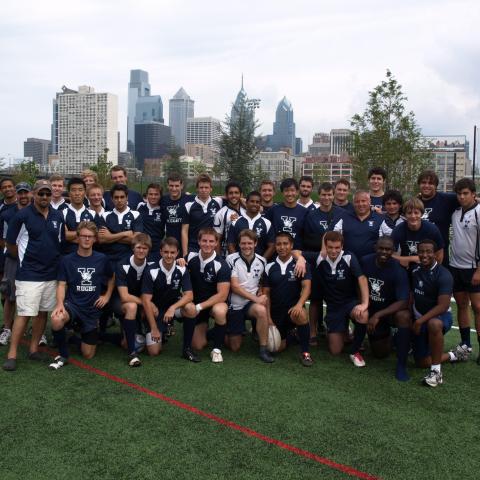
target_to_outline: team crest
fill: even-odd
[[[380,291],[382,286],[384,285],[384,281],[377,279],[368,277],[370,278],[368,279],[371,287],[372,293],[372,294],[377,296],[380,295]]]
[[[154,221],[156,222],[160,222],[161,220],[161,213],[159,212],[155,212],[155,214]]]
[[[469,219],[464,219],[464,225],[463,225],[465,229],[469,228],[469,226],[471,222],[471,220]]]
[[[430,208],[425,208],[425,211],[421,218],[424,220],[429,220],[429,216],[432,211],[432,210],[431,206]]]
[[[262,227],[257,227],[255,228],[257,236],[259,237],[261,236],[263,231]]]
[[[345,279],[345,270],[343,269],[337,269],[337,278],[341,280]]]
[[[323,220],[319,221],[320,226],[325,230],[329,229],[328,228],[328,222],[326,220]]]
[[[254,278],[259,278],[260,274],[260,267],[259,269],[258,267],[253,269],[254,274]]]
[[[125,224],[128,230],[130,230],[131,226],[131,220],[129,219],[125,219]]]
[[[53,227],[56,229],[58,228],[58,222],[56,220],[52,220]]]
[[[374,221],[370,220],[368,222],[368,226],[371,227],[375,226],[374,225]]]
[[[209,282],[213,282],[214,279],[214,275],[210,272],[205,272],[205,281]]]
[[[421,289],[423,286],[423,281],[421,280],[419,280],[418,284]]]
[[[172,205],[167,207],[168,214],[175,217],[177,212],[178,206],[179,205]]]
[[[92,276],[94,272],[95,274],[95,268],[78,268],[78,272],[80,273],[81,277],[81,285],[92,285]]]
[[[285,232],[292,233],[293,228],[293,224],[297,221],[296,217],[294,217],[282,216],[281,219],[282,220],[284,224],[283,231]]]
[[[409,249],[409,255],[416,255],[417,253],[417,246],[418,242],[414,241],[407,241],[408,251]]]

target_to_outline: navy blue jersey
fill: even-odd
[[[50,281],[56,279],[58,265],[60,258],[61,245],[64,240],[64,225],[62,213],[50,207],[46,219],[33,204],[21,209],[10,221],[6,241],[12,245],[17,244],[19,264],[16,279],[23,281]]]
[[[347,213],[334,227],[334,231],[340,231],[344,237],[344,249],[353,253],[359,258],[374,252],[374,248],[379,236],[379,230],[385,216],[372,212],[365,220],[360,220],[356,214],[351,215]]]
[[[142,202],[138,204],[137,210],[141,215],[144,233],[146,233],[151,237],[152,243],[151,252],[158,253],[160,249],[160,244],[165,235],[165,219],[160,206],[153,207],[147,202]]]
[[[202,259],[200,253],[190,252],[188,255],[188,268],[190,275],[194,296],[194,302],[197,304],[205,301],[217,293],[217,283],[230,283],[231,271],[225,260],[214,253],[206,260]]]
[[[275,235],[281,232],[286,232],[292,235],[294,242],[294,249],[303,249],[303,241],[304,225],[305,219],[308,213],[307,209],[297,204],[293,207],[288,207],[283,204],[274,205],[267,213],[265,217],[271,221]]]
[[[426,200],[422,200],[425,210],[422,219],[435,224],[438,228],[443,239],[444,245],[448,247],[449,243],[449,230],[451,222],[451,217],[453,213],[459,206],[456,194],[452,193],[437,192],[433,198]],[[448,250],[446,247],[446,253]]]
[[[401,256],[414,256],[418,254],[417,249],[418,243],[422,240],[428,239],[436,241],[437,246],[437,250],[444,248],[444,242],[439,230],[435,225],[424,220],[422,220],[420,230],[414,231],[409,229],[406,221],[396,226],[393,230],[391,235],[395,245],[395,250],[400,248]]]
[[[139,192],[129,189],[128,192],[128,199],[127,197],[128,207],[132,210],[136,210],[139,203],[143,201],[143,197]],[[110,191],[105,191],[103,197],[105,206],[105,210],[109,211],[114,209],[114,205],[112,200]]]
[[[221,197],[210,198],[204,203],[197,197],[192,201],[186,202],[182,209],[182,224],[189,224],[188,235],[188,248],[191,249],[198,250],[198,241],[197,239],[199,231],[204,228],[213,228],[215,214],[223,207],[223,201]]]
[[[164,266],[162,260],[149,267],[145,273],[142,285],[142,294],[152,294],[152,302],[156,305],[159,310],[165,310],[178,301],[184,292],[193,290],[192,289],[189,273],[186,267],[181,267],[175,264],[169,271]]]
[[[67,287],[65,301],[73,304],[79,308],[85,317],[99,318],[101,310],[95,307],[94,304],[102,294],[102,288],[113,275],[108,258],[108,257],[101,253],[93,251],[91,255],[86,257],[78,255],[76,252],[65,256],[61,259],[56,280],[66,282]]]
[[[191,195],[182,194],[180,198],[176,200],[172,200],[170,196],[166,195],[162,197],[161,202],[162,216],[165,222],[166,233],[166,237],[173,237],[181,244],[182,211],[185,204],[186,203],[194,200],[195,196]]]
[[[414,309],[423,316],[425,314],[437,305],[438,295],[452,295],[453,289],[453,278],[449,271],[444,267],[435,262],[434,266],[428,269],[425,268],[420,265],[413,269],[412,274],[412,287],[414,299]]]
[[[283,262],[278,258],[265,266],[264,282],[264,286],[270,288],[270,295],[271,309],[276,310],[290,308],[297,303],[300,298],[302,289],[302,280],[311,280],[311,273],[310,268],[307,264],[306,272],[303,278],[298,278],[295,274],[296,261],[292,256],[287,262]]]
[[[298,199],[297,204],[307,209],[309,212],[317,209],[317,205],[315,203],[311,198],[307,204],[302,204]]]
[[[112,233],[117,233],[130,230],[134,232],[143,232],[143,225],[141,217],[138,211],[134,211],[127,207],[127,209],[120,213],[115,209],[112,211],[108,211],[103,214],[99,223],[101,227],[105,227]],[[131,245],[129,244],[116,242],[112,243],[104,243],[104,252],[115,262],[120,260],[123,256],[127,256],[131,251]]]
[[[308,262],[316,269],[317,277],[320,283],[323,298],[328,305],[342,305],[350,301],[358,298],[357,290],[358,286],[357,279],[363,275],[361,268],[356,256],[352,253],[342,251],[333,263],[328,257],[324,257],[319,254],[306,252],[303,254]]]
[[[116,264],[115,269],[115,283],[117,287],[127,287],[129,294],[139,297],[142,292],[142,282],[145,272],[152,263],[145,260],[141,266],[135,265],[133,254],[129,257],[125,257]]]
[[[383,201],[384,195],[378,196],[374,196],[370,195],[370,202],[372,207],[378,207],[381,209],[383,209]]]
[[[8,204],[3,206],[3,207],[0,211],[0,227],[2,230],[2,237],[5,241],[7,237],[8,227],[11,220],[21,209],[18,208],[18,204],[14,203],[12,204]],[[13,258],[8,252],[5,247],[5,250],[1,252],[1,255],[5,257]],[[3,265],[1,258],[0,263]]]
[[[333,205],[339,208],[341,208],[346,212],[351,214],[355,214],[355,212],[353,204],[350,202],[348,202],[344,205],[338,205],[334,203]]]
[[[371,254],[364,257],[360,260],[361,268],[369,283],[369,297],[370,295],[369,309],[370,313],[377,312],[386,308],[395,302],[409,299],[409,282],[406,270],[402,268],[399,262],[392,258],[380,267],[377,263],[376,258],[376,254]]]
[[[81,221],[90,221],[94,222],[98,224],[99,220],[95,211],[89,209],[84,206],[83,205],[81,209],[77,210],[70,204],[67,204],[66,208],[60,211],[63,215],[66,228],[70,231],[76,231],[78,226]],[[78,244],[76,243],[65,241],[62,246],[62,254],[67,254],[72,253],[77,251]]]
[[[246,215],[240,217],[232,223],[228,233],[228,244],[234,244],[238,251],[238,236],[242,230],[247,229],[254,231],[257,235],[257,244],[254,252],[262,256],[270,243],[274,243],[275,239],[271,221],[258,214],[253,218],[251,218]]]
[[[332,230],[334,225],[337,224],[340,219],[342,219],[345,213],[340,207],[333,206],[327,213],[318,208],[309,212],[305,219],[304,236],[304,249],[310,251],[320,251],[323,236],[325,232]]]
[[[272,205],[268,206],[263,206],[262,204],[261,214],[262,216],[266,216],[269,211],[276,205],[278,205],[278,203],[274,202]]]

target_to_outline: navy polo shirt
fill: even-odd
[[[296,260],[292,257],[284,263],[277,256],[276,260],[270,263],[265,267],[264,282],[264,286],[270,288],[270,294],[271,310],[288,309],[296,304],[300,298],[302,289],[302,280],[311,280],[311,273],[309,265],[307,265],[306,272],[303,278],[296,277],[294,272],[296,265]]]
[[[383,201],[384,195],[378,196],[374,196],[370,195],[370,200],[372,208],[373,207],[378,207],[381,209],[383,209]]]
[[[181,267],[175,264],[169,271],[164,266],[162,260],[149,267],[145,273],[142,285],[142,294],[152,294],[152,302],[156,305],[159,310],[165,310],[178,301],[181,297],[183,292],[191,291],[192,289],[189,273],[186,267]]]
[[[33,204],[20,210],[10,221],[6,241],[12,245],[17,244],[19,264],[16,279],[22,281],[34,281],[38,282],[55,280],[57,276],[57,269],[60,258],[61,245],[64,240],[64,223],[62,213],[49,206],[47,218],[35,208]]]
[[[214,253],[208,259],[204,260],[201,258],[200,253],[190,252],[188,255],[188,268],[190,275],[194,296],[194,302],[197,304],[205,301],[217,293],[217,283],[230,283],[231,271],[225,260]]]
[[[333,205],[337,207],[342,209],[348,213],[353,214],[355,214],[355,211],[352,203],[351,202],[347,202],[347,204],[343,205],[338,205],[334,203]]]
[[[453,279],[448,269],[435,262],[434,266],[428,269],[425,268],[420,265],[413,269],[412,274],[412,287],[414,299],[414,307],[421,315],[425,314],[437,305],[438,295],[452,295],[453,289]]]
[[[67,287],[65,301],[78,307],[82,315],[88,318],[99,318],[101,314],[101,309],[96,308],[94,304],[102,294],[102,288],[113,275],[107,255],[93,251],[91,255],[86,257],[80,255],[76,252],[64,256],[61,260],[56,280],[66,282]]]
[[[191,249],[198,250],[198,241],[197,239],[199,231],[204,228],[213,228],[215,214],[223,207],[223,201],[221,197],[210,198],[204,203],[197,197],[192,201],[186,202],[182,209],[182,224],[189,224],[188,237],[188,248]]]
[[[266,216],[269,211],[276,205],[278,205],[279,204],[275,202],[270,206],[263,206],[262,204],[262,210],[261,214],[262,216]]]
[[[0,202],[0,227],[2,230],[2,238],[5,239],[8,227],[8,223],[14,214],[18,211],[18,207],[16,202],[8,204],[5,204],[3,198]],[[3,271],[4,262],[6,257],[11,258],[6,249],[0,251],[0,271]]]
[[[427,200],[422,200],[425,210],[422,219],[435,224],[438,228],[444,240],[445,245],[449,245],[449,229],[451,222],[451,217],[453,213],[459,206],[456,194],[453,193],[437,192],[435,196]]]
[[[309,212],[317,209],[317,205],[315,203],[311,198],[307,205],[305,205],[301,203],[300,202],[298,199],[297,204],[307,209]]]
[[[437,245],[437,250],[444,248],[444,242],[439,230],[435,225],[424,220],[422,220],[420,230],[414,231],[409,229],[406,221],[396,226],[393,230],[391,235],[395,245],[395,249],[400,248],[401,256],[414,256],[418,254],[417,249],[418,243],[422,240],[427,239],[434,240]]]
[[[76,210],[71,204],[67,204],[67,205],[64,209],[60,210],[64,217],[64,221],[66,228],[70,231],[76,231],[78,226],[81,221],[90,221],[94,222],[98,225],[99,220],[95,211],[89,209],[84,206],[79,210]],[[77,251],[78,244],[71,242],[65,240],[62,246],[62,254],[67,254],[72,253]]]
[[[117,233],[130,230],[134,232],[143,232],[143,225],[141,217],[138,211],[134,211],[127,207],[123,212],[119,213],[116,209],[104,213],[101,218],[100,227],[104,226],[112,233]],[[131,245],[123,243],[116,242],[114,243],[107,243],[103,244],[105,253],[109,256],[111,260],[117,261],[131,252]]]
[[[376,261],[376,254],[371,254],[362,258],[360,262],[363,273],[367,278],[369,283],[369,294],[370,298],[369,309],[370,313],[377,312],[386,308],[395,302],[409,299],[409,285],[407,272],[396,259],[390,258],[381,268]]]
[[[172,237],[176,239],[181,246],[182,209],[186,203],[194,200],[195,196],[193,195],[182,194],[179,199],[174,200],[168,195],[162,196],[161,203],[162,217],[165,222],[166,237]]]
[[[158,254],[160,248],[160,244],[165,235],[165,220],[160,206],[153,207],[147,202],[142,202],[138,204],[137,210],[140,214],[142,220],[144,232],[150,236],[152,241],[152,247],[151,252]]]
[[[246,215],[240,217],[233,222],[228,233],[228,244],[234,244],[238,251],[238,236],[242,230],[247,229],[254,231],[257,235],[257,244],[254,252],[262,256],[269,244],[274,243],[275,239],[271,221],[263,217],[258,213],[254,218],[251,218]]]
[[[141,266],[137,266],[134,262],[133,255],[129,257],[125,257],[116,264],[115,269],[115,283],[117,287],[127,287],[128,293],[135,296],[139,297],[142,292],[141,288],[144,275],[149,266],[154,264],[145,260]]]
[[[338,223],[345,215],[345,213],[340,207],[333,206],[328,212],[325,212],[319,208],[309,212],[305,219],[304,236],[304,249],[310,251],[320,251],[323,235],[328,231],[332,230],[334,225]]]
[[[128,203],[128,207],[133,210],[136,210],[139,203],[143,201],[143,197],[139,192],[132,190],[128,189],[128,197],[127,201]],[[112,200],[110,191],[106,191],[103,196],[105,205],[105,210],[109,211],[114,209],[114,205]]]
[[[267,213],[265,217],[271,221],[275,235],[281,232],[286,232],[292,235],[294,242],[293,248],[300,250],[303,248],[303,236],[305,219],[308,213],[308,209],[297,204],[293,207],[288,207],[283,204],[274,205]]]
[[[374,248],[379,236],[379,229],[385,217],[372,211],[366,219],[360,220],[356,214],[350,215],[345,215],[334,227],[334,231],[340,231],[344,237],[344,249],[353,253],[359,258],[374,252]]]

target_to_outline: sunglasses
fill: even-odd
[[[37,192],[37,195],[40,197],[49,197],[53,194],[49,191],[43,191],[41,192]]]

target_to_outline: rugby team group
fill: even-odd
[[[299,348],[299,362],[307,368],[314,363],[310,351],[324,335],[331,355],[338,355],[347,350],[354,367],[365,367],[364,346],[367,336],[371,355],[381,358],[396,351],[395,379],[409,381],[408,358],[412,352],[416,366],[428,369],[422,383],[432,387],[443,383],[441,363],[467,361],[472,352],[470,333],[470,308],[474,313],[476,331],[480,343],[480,286],[479,209],[474,182],[466,177],[456,182],[453,193],[437,192],[438,178],[434,171],[426,170],[418,178],[419,195],[404,200],[400,191],[385,190],[388,172],[378,167],[368,172],[368,190],[356,190],[350,203],[350,183],[345,179],[318,185],[318,202],[312,199],[314,183],[311,177],[284,179],[279,186],[283,201],[274,203],[275,183],[264,179],[256,191],[243,192],[240,184],[231,180],[226,186],[224,196],[212,197],[212,180],[204,173],[196,178],[196,195],[184,193],[182,176],[170,173],[165,194],[158,183],[149,184],[144,195],[128,188],[125,168],[116,165],[111,171],[112,188],[106,192],[91,169],[67,181],[58,174],[32,184],[1,180],[0,224],[3,230],[2,295],[4,325],[0,335],[0,342],[8,351],[2,369],[16,371],[18,349],[31,318],[31,336],[27,358],[35,362],[44,358],[38,346],[47,344],[45,335],[48,313],[55,347],[59,353],[48,367],[55,371],[68,364],[69,351],[73,344],[87,360],[94,356],[98,344],[109,340],[123,347],[129,367],[141,366],[140,346],[150,355],[159,355],[176,325],[183,327],[182,357],[191,362],[201,362],[200,351],[210,345],[212,363],[223,362],[222,349],[239,350],[248,332],[246,320],[251,320],[251,333],[259,345],[258,358],[270,364],[284,348]],[[444,350],[444,334],[452,327],[451,298],[455,296],[460,342],[448,352]],[[113,316],[120,320],[121,333],[115,336],[106,331]],[[274,348],[270,345],[273,326],[279,340]]]

